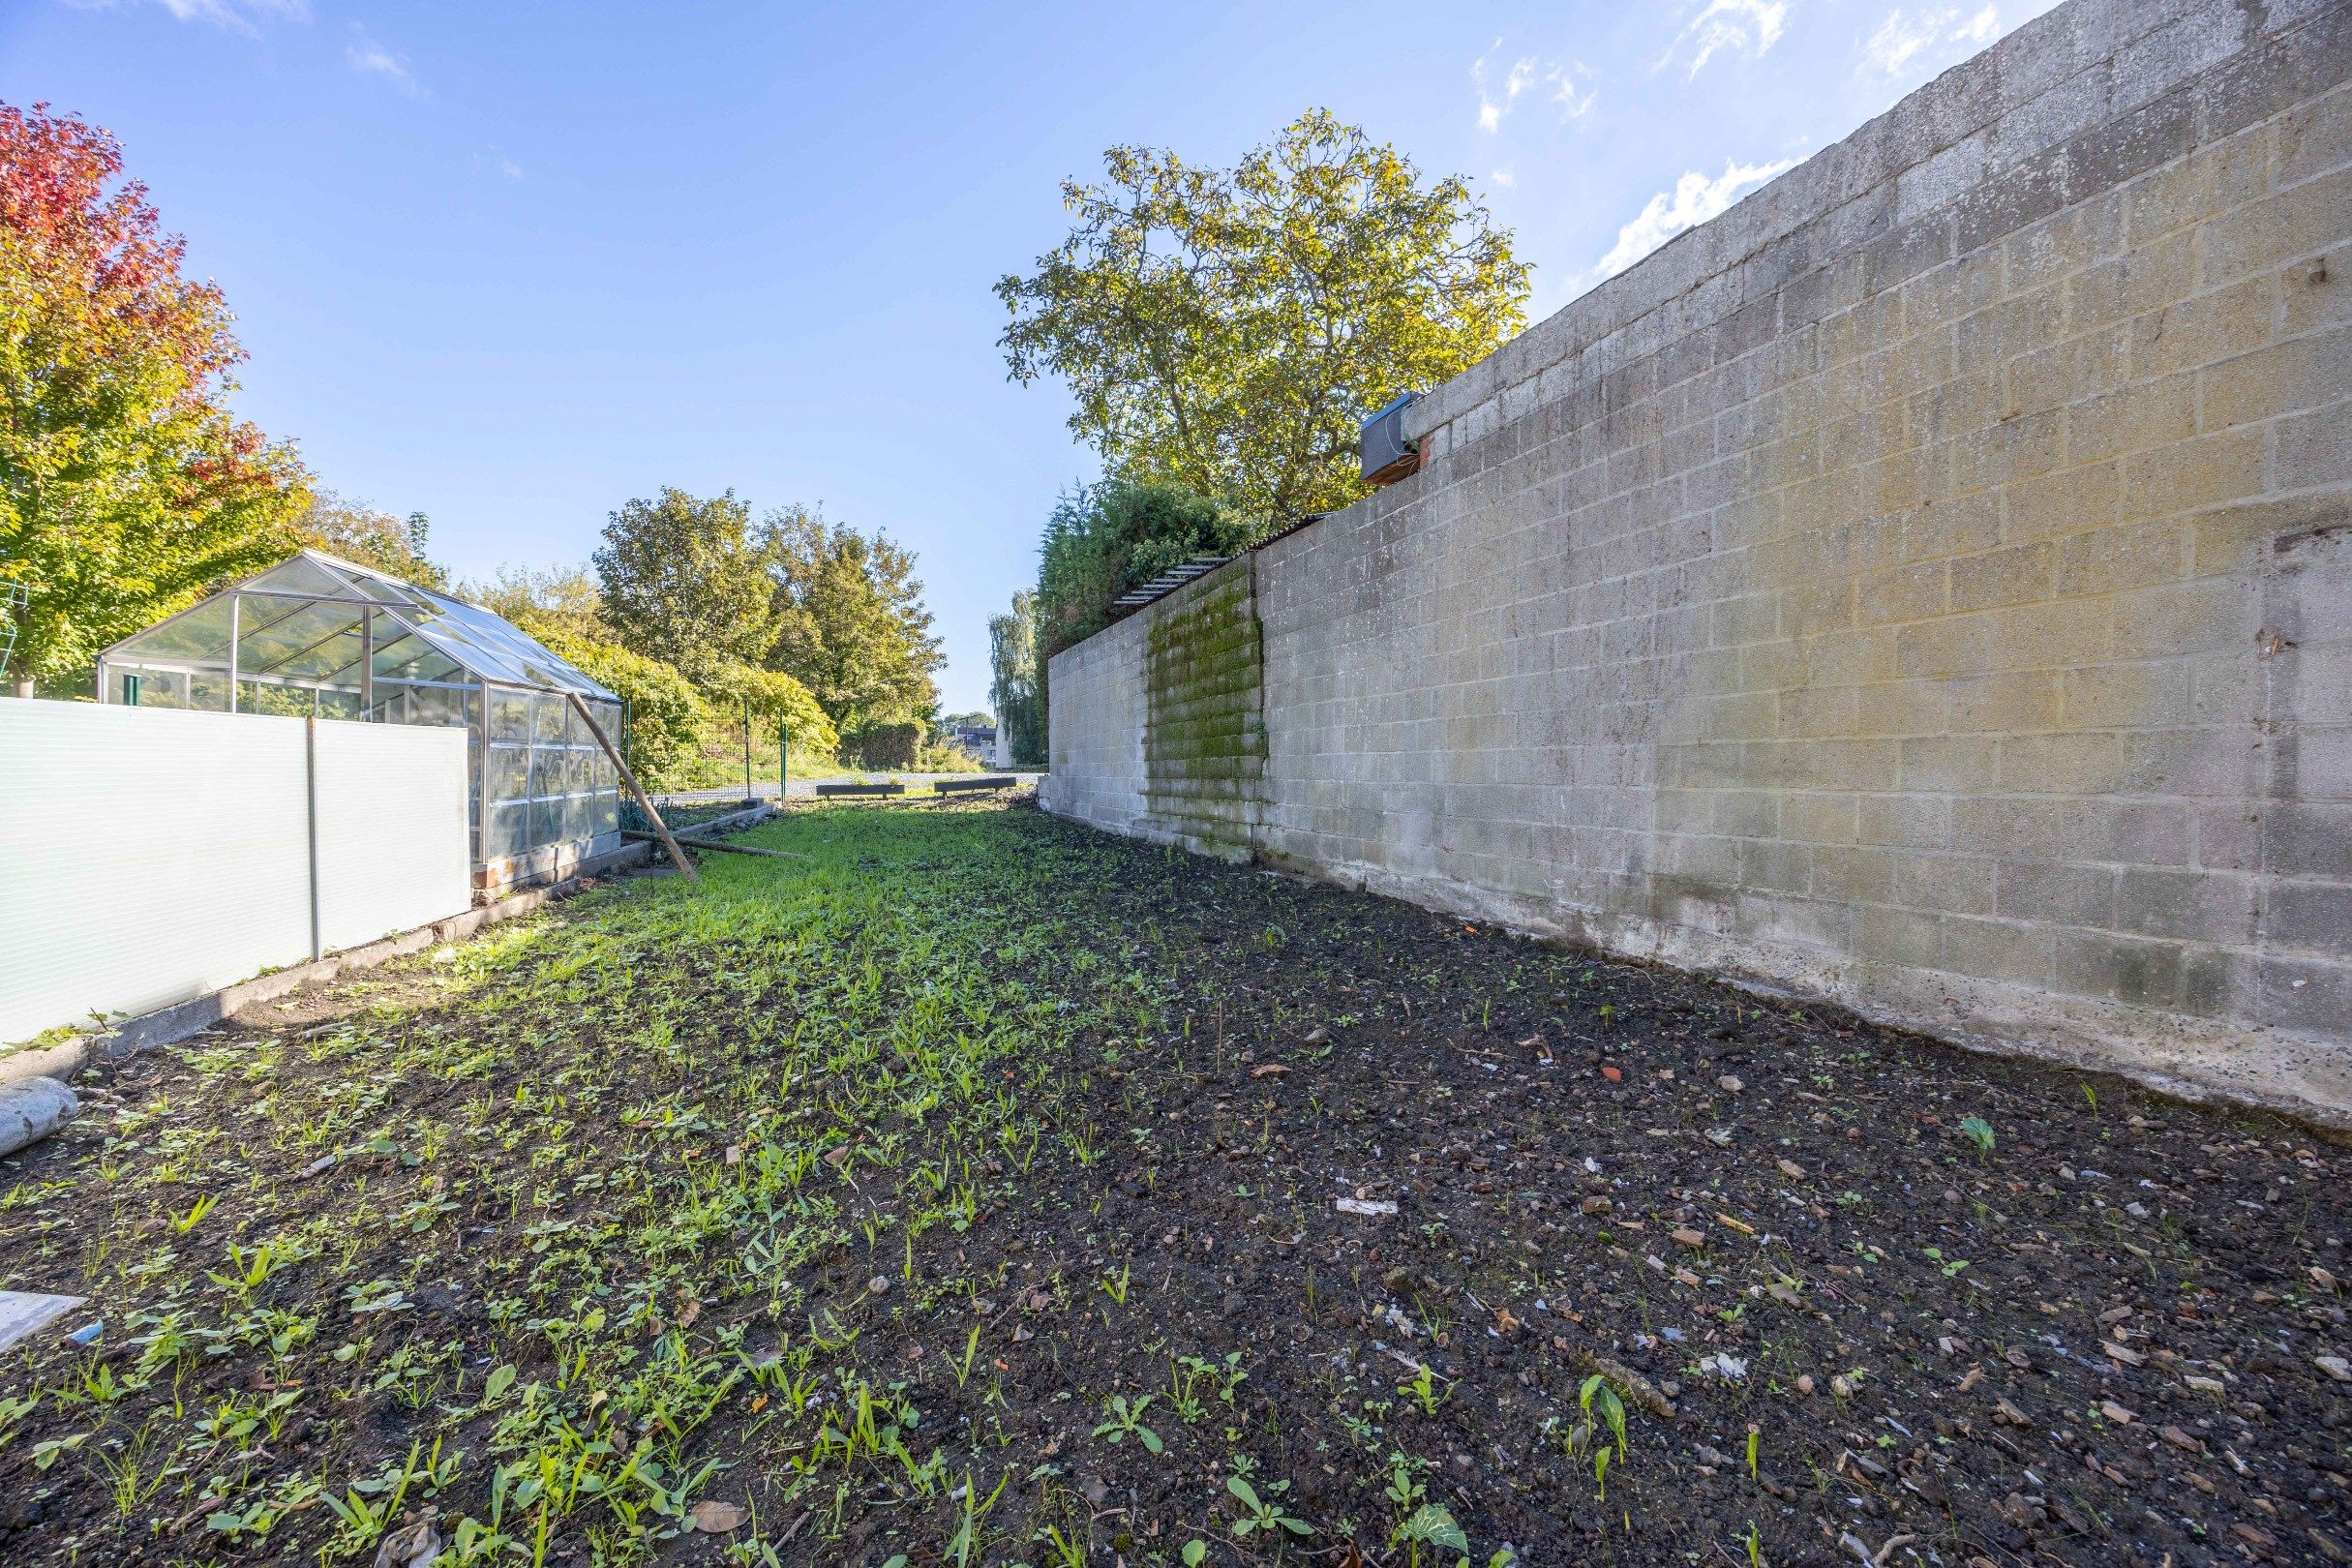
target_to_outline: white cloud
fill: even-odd
[[[1516,176],[1509,168],[1498,168],[1490,172],[1490,182],[1508,190],[1516,185]]]
[[[1724,173],[1713,180],[1697,171],[1683,173],[1672,191],[1655,194],[1634,220],[1621,227],[1616,243],[1595,265],[1595,277],[1605,278],[1626,269],[1680,232],[1710,220],[1730,207],[1740,196],[1794,166],[1795,160],[1785,160],[1766,165],[1742,165],[1728,160]]]
[[[1502,43],[1498,38],[1493,45],[1471,66],[1471,74],[1479,101],[1477,124],[1482,131],[1495,133],[1518,98],[1535,83],[1538,62],[1532,57],[1520,58],[1512,63],[1499,83],[1492,83],[1492,63]]]
[[[1563,119],[1580,119],[1592,106],[1597,91],[1597,85],[1590,85],[1596,74],[1579,60],[1564,66],[1554,65],[1546,76],[1546,81],[1554,87],[1551,101],[1560,106]]]
[[[405,57],[394,53],[367,34],[358,24],[354,23],[346,47],[346,57],[351,68],[359,73],[382,76],[411,97],[420,96],[422,89],[408,69]]]
[[[1949,18],[1950,13],[1930,13],[1909,17],[1899,7],[1890,13],[1862,47],[1862,69],[1891,75],[1900,74],[1913,58],[1933,44],[1943,23]]]
[[[1940,43],[1964,45],[1968,49],[1979,48],[1991,42],[2001,30],[1997,4],[1988,4],[1964,20],[1957,8],[1922,8],[1915,12],[1899,7],[1889,13],[1862,46],[1857,75],[1901,75],[1920,57]]]
[[[250,35],[257,33],[261,23],[278,20],[308,21],[310,14],[308,0],[154,0],[172,16],[181,22],[199,22]],[[70,0],[84,9],[108,9],[119,0]]]
[[[1685,79],[1695,76],[1715,53],[1726,48],[1758,57],[1766,52],[1785,33],[1789,7],[1788,0],[1711,0],[1685,27],[1652,70],[1661,69],[1688,44],[1693,51]]]
[[[1581,62],[1546,62],[1533,55],[1515,59],[1497,81],[1494,75],[1494,63],[1503,42],[1498,38],[1486,53],[1472,64],[1470,71],[1478,101],[1477,125],[1482,132],[1497,133],[1519,99],[1540,84],[1551,86],[1550,101],[1559,106],[1563,120],[1581,118],[1591,106],[1597,87],[1592,84],[1595,73]]]

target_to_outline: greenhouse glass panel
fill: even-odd
[[[320,678],[356,663],[360,637],[359,613],[340,604],[299,605],[256,626],[250,617],[240,638],[238,669],[259,675]]]
[[[331,572],[319,563],[323,558],[305,552],[275,567],[267,569],[242,586],[243,592],[285,597],[294,600],[352,598],[360,596],[346,574]]]
[[[142,656],[163,660],[185,659],[209,659],[225,656],[231,618],[230,606],[225,598],[208,600],[133,639]]]
[[[489,794],[493,800],[527,799],[533,794],[530,783],[530,755],[529,748],[493,740],[489,772]]]
[[[379,617],[377,629],[377,645],[372,665],[377,678],[470,683],[469,673],[435,645],[387,623]],[[388,632],[398,632],[396,639],[387,645],[384,640]]]
[[[492,739],[498,743],[513,742],[527,745],[532,738],[532,693],[503,688],[493,689],[490,701]]]

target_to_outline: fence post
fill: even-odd
[[[779,718],[779,786],[778,808],[779,814],[784,810],[788,795],[789,773],[788,750],[789,744],[789,720]]]
[[[493,766],[492,761],[492,687],[485,678],[479,682],[478,690],[481,729],[481,743],[474,791],[478,800],[476,859],[484,866],[483,888],[488,889],[491,885],[487,867],[490,859]]]
[[[311,958],[316,961],[322,957],[319,869],[317,742],[318,720],[315,713],[305,720],[306,810],[308,840],[308,864]]]

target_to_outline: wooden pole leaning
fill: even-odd
[[[641,809],[652,825],[673,860],[690,882],[700,884],[699,872],[679,845],[633,773],[577,691],[565,695],[616,768]]]

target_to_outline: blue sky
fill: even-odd
[[[1057,181],[1097,171],[1105,145],[1141,141],[1225,163],[1310,106],[1326,106],[1435,172],[1468,173],[1535,269],[1534,320],[2048,6],[2052,0],[1707,0],[1525,5],[837,5],[343,4],[326,0],[0,0],[0,100],[75,111],[117,134],[197,272],[224,285],[250,353],[239,407],[272,435],[294,438],[324,484],[393,512],[428,511],[437,554],[462,574],[586,560],[609,511],[663,485],[746,496],[758,508],[801,499],[914,547],[949,656],[942,696],[951,709],[986,705],[986,619],[1033,579],[1038,529],[1058,490],[1094,474],[1057,388],[1006,382],[992,282],[1026,265],[1064,232]]]

